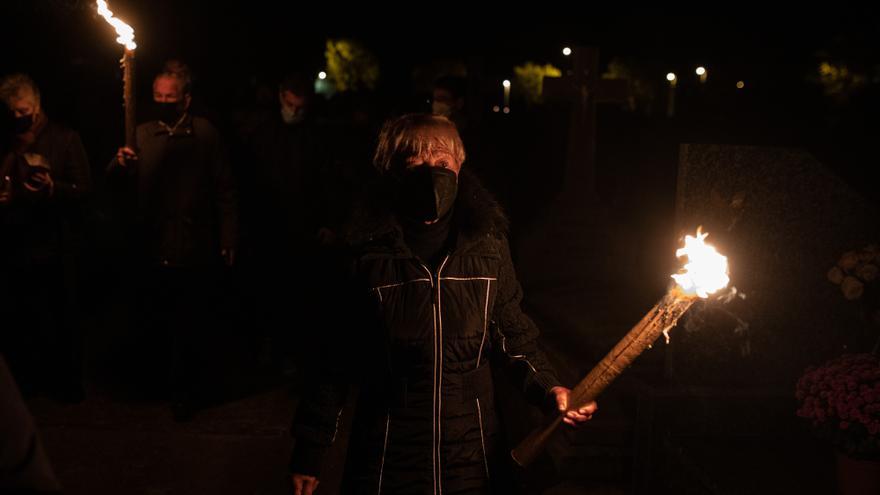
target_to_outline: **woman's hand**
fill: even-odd
[[[292,475],[292,479],[294,490],[294,495],[312,495],[319,483],[319,481],[316,477],[296,473]]]
[[[565,414],[563,421],[567,424],[573,427],[577,427],[590,420],[598,408],[596,402],[594,401],[576,410],[568,410],[568,406],[570,389],[560,386],[556,386],[549,391],[554,394],[559,412]]]

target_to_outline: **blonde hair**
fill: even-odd
[[[414,114],[400,116],[386,121],[379,134],[377,146],[373,159],[373,164],[381,174],[387,173],[400,164],[402,160],[412,156],[427,156],[432,154],[436,151],[444,151],[450,153],[459,165],[463,163],[466,156],[464,146],[454,123],[445,117],[428,114]]]
[[[32,78],[25,74],[19,73],[9,75],[0,80],[0,101],[9,106],[16,100],[23,97],[23,92],[29,92],[33,95],[35,104],[39,107],[40,101],[40,93],[38,88]]]

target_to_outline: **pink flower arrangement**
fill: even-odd
[[[808,420],[818,435],[829,440],[841,450],[851,456],[865,458],[880,458],[880,357],[873,354],[848,354],[832,360],[821,366],[808,368],[797,384],[796,395],[799,405],[797,415]]]

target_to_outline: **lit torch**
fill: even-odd
[[[687,262],[681,272],[672,276],[676,283],[667,293],[588,374],[571,392],[569,398],[569,410],[576,410],[592,402],[645,350],[662,334],[668,339],[668,331],[674,327],[681,316],[700,298],[705,299],[711,294],[727,286],[729,281],[727,259],[703,241],[707,235],[698,229],[696,237],[686,235],[685,246],[676,252],[677,257],[687,257]],[[562,414],[553,418],[552,422],[535,430],[510,453],[519,466],[526,466],[534,460],[564,418]]]
[[[123,69],[125,119],[125,142],[128,147],[134,148],[136,144],[135,89],[135,52],[134,31],[132,27],[114,16],[105,0],[96,0],[97,11],[115,30],[118,36],[117,41],[125,47],[124,53],[120,62]]]

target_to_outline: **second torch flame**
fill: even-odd
[[[127,50],[134,50],[137,46],[134,41],[134,31],[132,27],[114,16],[113,12],[109,10],[109,6],[105,0],[96,0],[98,14],[102,16],[110,25],[114,27],[118,36],[117,42],[125,46]]]
[[[131,148],[136,148],[136,111],[135,82],[135,52],[134,31],[132,27],[114,16],[105,0],[96,0],[97,12],[115,29],[118,36],[117,41],[125,47],[121,63],[123,70],[123,97],[125,113],[125,144]]]

